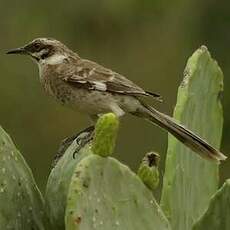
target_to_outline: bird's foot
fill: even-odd
[[[76,140],[76,141],[78,145],[73,154],[73,156],[74,160],[76,155],[80,150],[82,148],[93,139],[94,133],[94,126],[91,126],[89,127],[82,132],[81,131],[81,135],[78,136]]]
[[[56,165],[59,160],[64,154],[67,149],[72,143],[75,140],[77,142],[78,146],[74,152],[73,155],[74,159],[76,154],[82,147],[83,147],[92,139],[94,128],[94,126],[91,126],[87,128],[70,137],[68,137],[62,140],[60,144],[57,152],[54,158],[52,166],[53,167]]]

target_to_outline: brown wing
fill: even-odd
[[[140,96],[151,96],[156,99],[161,101],[161,96],[158,94],[145,91],[134,83],[123,76],[94,62],[87,60],[83,59],[77,63],[77,65],[71,65],[72,68],[70,68],[68,73],[64,75],[64,80],[73,85],[80,87],[84,87],[93,90],[97,90],[123,94],[129,95]]]

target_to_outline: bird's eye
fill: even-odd
[[[34,47],[36,50],[40,49],[41,45],[39,43],[35,43],[34,46]]]

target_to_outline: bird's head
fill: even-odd
[[[59,56],[60,57],[67,57],[70,55],[77,55],[74,53],[62,43],[54,39],[50,38],[37,38],[30,42],[24,46],[14,49],[8,51],[7,54],[15,54],[28,55],[30,56],[38,62],[44,62],[52,57],[57,60]]]

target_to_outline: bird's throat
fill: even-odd
[[[52,65],[62,64],[67,57],[65,55],[61,54],[52,54],[54,55],[48,57],[45,59],[41,59],[39,62],[39,64],[45,65],[43,64]]]

